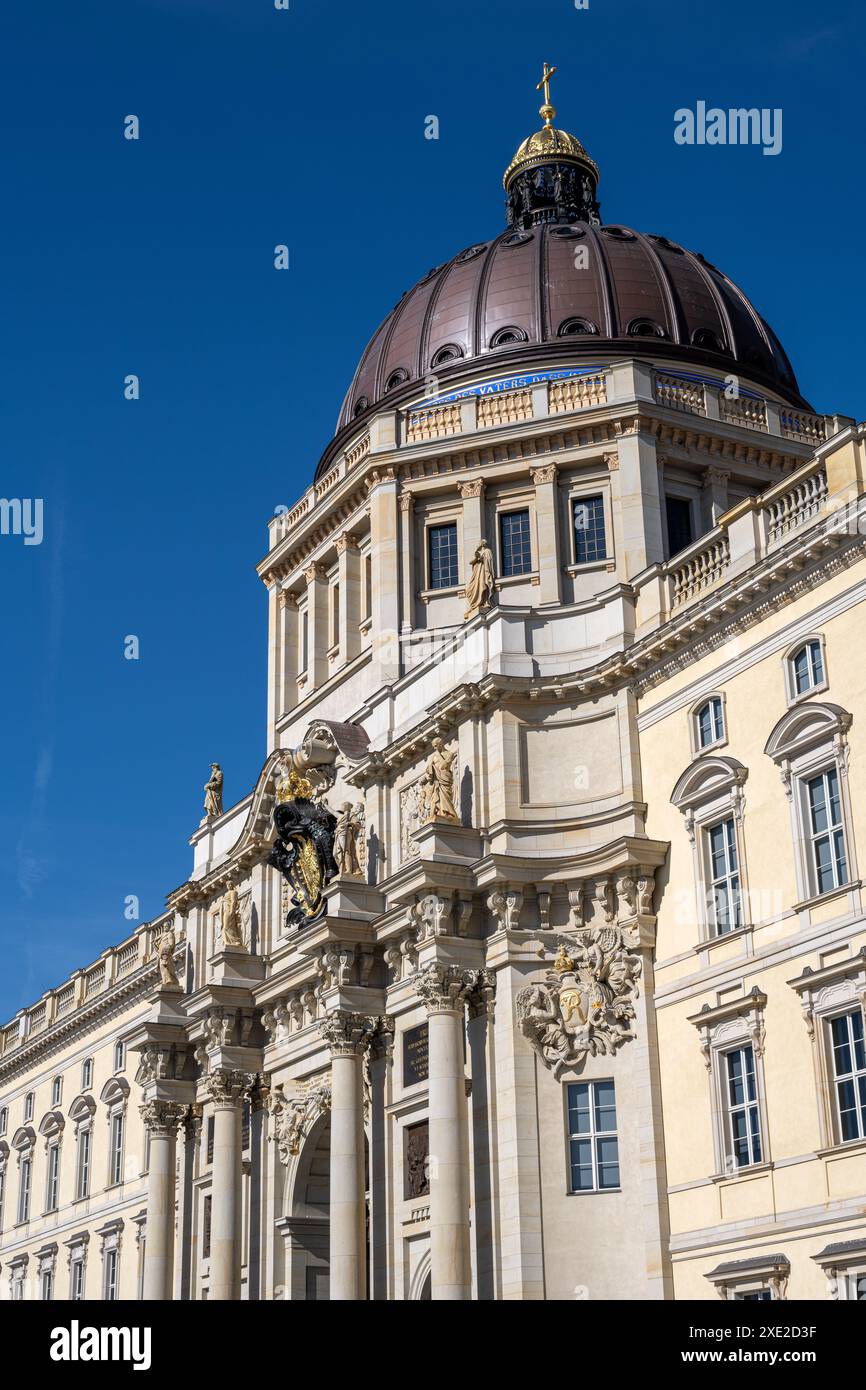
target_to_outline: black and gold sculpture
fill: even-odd
[[[293,772],[283,785],[273,814],[277,837],[267,860],[281,872],[289,884],[291,907],[286,916],[286,928],[300,929],[312,925],[324,915],[326,904],[324,893],[326,885],[338,871],[333,852],[336,818],[325,805],[311,799],[312,787],[306,779]]]

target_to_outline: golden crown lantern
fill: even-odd
[[[577,165],[591,174],[596,184],[600,176],[599,168],[578,139],[566,131],[554,127],[552,123],[556,112],[550,100],[549,80],[557,70],[545,63],[541,81],[537,85],[537,90],[544,90],[544,101],[538,112],[544,120],[544,126],[521,143],[503,176],[503,185],[507,191],[512,180],[522,171],[559,160]]]

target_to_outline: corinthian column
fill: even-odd
[[[254,1074],[227,1068],[217,1068],[206,1078],[206,1095],[213,1105],[214,1117],[214,1138],[211,1197],[211,1242],[209,1296],[210,1300],[238,1300],[240,1296],[241,1261],[241,1209],[242,1105],[255,1081]]]
[[[320,1023],[321,1034],[330,1047],[332,1060],[330,1178],[330,1301],[363,1300],[366,1296],[366,1226],[362,1058],[364,1051],[377,1026],[378,1019],[352,1012],[336,1011]]]
[[[464,1065],[464,1009],[467,996],[490,985],[486,971],[468,970],[434,961],[422,967],[415,975],[416,990],[427,1008],[429,1028],[428,1096],[430,1173],[431,1293],[433,1300],[465,1300],[471,1298],[471,1277],[467,1113]]]
[[[172,1299],[175,1200],[176,1133],[178,1124],[187,1114],[188,1106],[160,1100],[151,1100],[139,1108],[150,1137],[143,1299],[149,1301],[165,1301]]]

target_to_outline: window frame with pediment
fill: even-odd
[[[750,993],[714,1006],[707,1004],[688,1020],[699,1032],[701,1049],[709,1079],[715,1170],[713,1181],[720,1181],[764,1171],[772,1166],[764,1065],[765,1037],[764,1011],[768,997],[755,985]],[[736,1166],[733,1155],[733,1136],[729,1122],[730,1107],[726,1091],[728,1076],[728,1055],[746,1046],[752,1047],[761,1149],[761,1157],[757,1162]]]
[[[849,712],[836,705],[813,701],[795,703],[776,724],[763,750],[778,767],[789,805],[796,877],[797,907],[801,908],[836,895],[847,894],[851,897],[859,887],[859,879],[848,776],[850,750],[847,735],[853,719]],[[809,782],[834,768],[837,775],[847,876],[847,882],[823,890],[819,888],[810,827]],[[860,905],[852,900],[852,908]]]
[[[858,1284],[866,1279],[866,1238],[832,1243],[811,1258],[820,1267],[826,1278],[828,1297],[834,1301],[858,1301]]]
[[[13,1136],[11,1142],[11,1149],[17,1153],[18,1185],[15,1226],[27,1225],[32,1218],[34,1167],[37,1135],[31,1124],[20,1126]]]
[[[86,1296],[86,1277],[87,1257],[90,1238],[89,1232],[83,1231],[75,1234],[63,1243],[68,1251],[67,1264],[69,1276],[69,1301],[84,1301]],[[81,1269],[81,1290],[77,1299],[75,1293],[76,1271],[78,1265]]]
[[[91,1195],[93,1173],[94,1141],[94,1119],[96,1111],[96,1103],[91,1095],[80,1094],[72,1103],[69,1109],[69,1118],[75,1127],[74,1132],[76,1153],[75,1157],[74,1202],[86,1201]],[[86,1191],[81,1190],[82,1184],[81,1177],[84,1146],[83,1137],[87,1134],[87,1178]]]
[[[97,1230],[96,1234],[100,1237],[101,1273],[101,1296],[104,1301],[120,1301],[120,1262],[123,1230],[125,1223],[123,1218],[114,1218]],[[114,1292],[113,1297],[109,1298],[109,1289],[113,1286]],[[110,1274],[113,1266],[113,1280]]]
[[[855,954],[817,969],[806,967],[798,977],[787,982],[800,998],[803,1017],[811,1042],[820,1136],[820,1152],[846,1151],[858,1145],[866,1145],[866,1137],[857,1136],[846,1141],[842,1138],[836,1096],[836,1083],[831,1026],[833,1019],[860,1009],[866,1034],[866,946]]]
[[[693,703],[689,710],[689,722],[690,738],[693,760],[716,752],[728,744],[728,731],[726,701],[726,696],[724,690],[712,690]],[[699,714],[706,706],[714,701],[718,701],[721,721],[721,734],[703,747],[700,742]]]
[[[37,1266],[37,1277],[40,1301],[51,1301],[55,1298],[56,1278],[56,1264],[58,1248],[58,1242],[54,1241],[47,1244],[36,1251],[34,1256]],[[48,1281],[48,1292],[46,1296],[46,1277]]]
[[[44,1207],[43,1215],[59,1211],[60,1199],[60,1168],[62,1139],[65,1126],[65,1118],[59,1110],[53,1109],[45,1113],[39,1125],[39,1135],[45,1139],[46,1169]],[[56,1164],[57,1199],[54,1205],[50,1205],[53,1157],[55,1151],[57,1155]]]
[[[744,788],[749,770],[735,759],[708,751],[693,761],[678,780],[671,794],[671,802],[683,815],[686,831],[692,847],[696,909],[701,945],[726,940],[750,928],[748,876],[744,832],[745,798]],[[733,820],[739,882],[741,923],[726,932],[717,932],[711,911],[709,885],[712,881],[709,859],[709,831],[727,819]]]
[[[25,1300],[27,1277],[27,1270],[30,1257],[26,1252],[12,1258],[6,1266],[9,1275],[10,1293],[11,1302]]]
[[[130,1089],[129,1084],[122,1076],[114,1075],[104,1085],[99,1097],[100,1104],[105,1104],[108,1134],[106,1181],[106,1188],[122,1186],[125,1180],[126,1119]],[[119,1175],[115,1176],[116,1147],[119,1147]],[[118,1126],[120,1135],[119,1146],[115,1143],[115,1136]]]
[[[4,1227],[8,1164],[10,1152],[9,1144],[4,1139],[0,1143],[0,1234]]]

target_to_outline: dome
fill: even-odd
[[[662,235],[645,233],[620,225],[602,225],[596,195],[599,171],[579,139],[553,126],[548,83],[555,70],[544,66],[543,128],[523,141],[505,172],[507,226],[499,235],[472,244],[422,277],[401,299],[377,330],[361,357],[338,420],[338,433],[381,405],[395,406],[442,389],[471,369],[505,373],[531,369],[555,353],[557,362],[574,359],[601,365],[613,356],[644,357],[741,376],[798,408],[808,409],[780,340],[740,288],[705,257]]]

